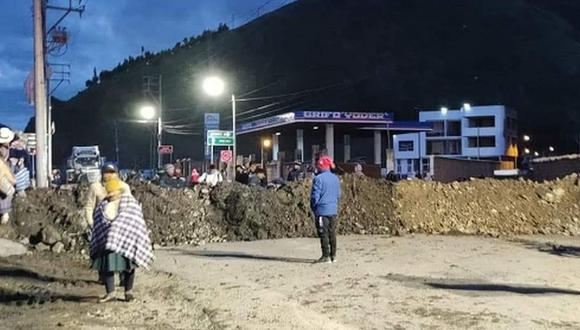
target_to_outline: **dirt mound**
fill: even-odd
[[[522,180],[474,180],[449,184],[419,181],[405,181],[394,184],[389,182],[346,175],[342,177],[342,193],[339,234],[402,234],[407,233],[501,235],[528,234],[559,234],[576,235],[580,233],[580,183],[577,175],[572,175],[560,180],[542,183]],[[313,216],[309,206],[310,183],[293,184],[274,190],[251,187],[238,184],[223,184],[209,193],[202,188],[173,190],[160,188],[151,184],[135,182],[130,184],[134,195],[142,204],[153,242],[158,245],[201,244],[211,242],[315,236]],[[83,222],[81,205],[85,192],[83,187],[65,187],[55,190],[33,190],[26,199],[16,199],[11,226],[0,226],[0,235],[34,245],[37,250],[65,251],[69,250],[87,252],[87,229]]]
[[[557,234],[576,235],[580,233],[580,185],[577,174],[573,174],[561,180],[539,183],[527,180],[510,180],[476,179],[466,182],[457,182],[446,184],[418,181],[403,182],[396,187],[395,202],[397,209],[397,217],[402,220],[402,225],[407,231],[434,234],[446,234],[451,233],[496,235],[537,234]]]

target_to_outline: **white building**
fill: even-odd
[[[502,161],[514,161],[509,159],[508,150],[510,146],[515,148],[517,137],[516,113],[502,105],[486,106],[472,106],[466,105],[458,110],[449,110],[445,108],[438,110],[420,111],[418,121],[432,123],[433,130],[429,132],[401,134],[394,136],[394,154],[396,169],[397,174],[412,176],[419,172],[432,174],[432,156],[444,156],[475,159],[482,159]],[[424,165],[419,169],[420,162]]]

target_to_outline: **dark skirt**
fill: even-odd
[[[97,270],[101,273],[110,272],[119,272],[130,271],[138,267],[137,264],[125,257],[118,253],[112,252],[105,252],[105,254],[92,260],[91,269]]]

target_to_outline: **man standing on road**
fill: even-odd
[[[328,156],[322,156],[317,163],[317,167],[319,174],[314,178],[311,193],[311,207],[315,217],[317,230],[321,243],[322,257],[315,262],[319,263],[328,263],[336,261],[336,238],[338,207],[341,193],[340,190],[340,182],[337,176],[329,170],[335,166],[333,160]]]

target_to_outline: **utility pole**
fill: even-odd
[[[37,149],[35,166],[36,170],[36,186],[39,188],[48,188],[49,175],[52,169],[52,136],[53,130],[50,101],[46,94],[51,94],[61,83],[68,79],[62,78],[55,88],[51,91],[48,90],[49,85],[46,73],[47,64],[46,59],[47,55],[56,52],[60,55],[65,53],[60,51],[67,42],[68,36],[65,29],[58,28],[58,24],[62,22],[66,16],[72,12],[76,12],[80,15],[84,12],[85,6],[81,4],[80,0],[78,7],[73,7],[72,0],[68,0],[68,7],[54,6],[47,4],[48,0],[33,0],[34,44],[34,75],[35,125],[37,144]],[[46,26],[46,13],[47,9],[61,11],[65,12],[47,31]],[[47,35],[51,35],[50,42],[47,44]]]
[[[33,0],[34,16],[34,55],[35,107],[35,122],[37,146],[36,160],[36,184],[38,188],[48,188],[48,164],[47,135],[48,131],[47,114],[47,108],[45,66],[45,32],[45,9],[43,0]]]

